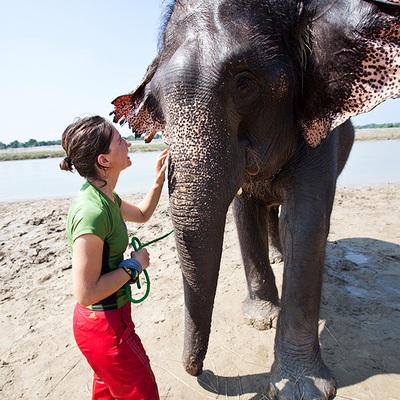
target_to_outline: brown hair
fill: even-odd
[[[73,172],[73,168],[83,177],[87,179],[93,179],[100,180],[107,184],[99,175],[96,166],[102,169],[106,169],[98,163],[97,159],[100,154],[108,154],[109,148],[114,132],[112,124],[104,118],[99,116],[90,116],[79,119],[67,127],[62,135],[62,146],[67,155],[60,163],[60,170]]]

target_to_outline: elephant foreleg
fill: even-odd
[[[248,295],[243,304],[243,310],[246,322],[260,330],[264,330],[272,327],[273,320],[277,317],[279,310],[279,298],[274,275],[269,261],[268,244],[268,225],[267,206],[263,203],[243,193],[236,196],[233,209],[238,231],[239,239],[246,277],[248,290]]]
[[[311,399],[328,400],[335,392],[335,383],[322,359],[318,335],[318,327],[319,311],[326,240],[329,228],[329,219],[331,208],[331,199],[322,202],[317,196],[310,196],[310,190],[304,198],[295,200],[295,194],[291,193],[290,200],[291,204],[283,206],[280,222],[285,261],[280,313],[278,319],[275,343],[275,360],[271,372],[270,399]]]

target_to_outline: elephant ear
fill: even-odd
[[[299,119],[304,136],[310,147],[316,147],[336,127],[351,117],[368,112],[386,99],[400,97],[400,0],[360,0],[344,2],[327,2],[324,9],[315,8],[315,2],[308,2],[309,6],[314,4],[314,17],[311,28],[310,57],[304,72]]]
[[[123,126],[127,121],[129,126],[135,134],[135,138],[143,135],[146,143],[150,142],[156,133],[164,131],[165,121],[158,107],[158,103],[151,93],[149,88],[150,82],[156,72],[158,65],[158,58],[156,58],[148,68],[145,75],[136,90],[128,94],[119,96],[112,102],[114,109],[109,115],[114,115],[113,120],[116,124],[118,122]]]

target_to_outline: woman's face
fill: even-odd
[[[131,143],[124,139],[117,130],[113,126],[113,134],[108,153],[106,157],[110,163],[110,166],[112,169],[121,171],[129,167],[132,163],[130,159],[128,154],[128,150],[131,145]]]

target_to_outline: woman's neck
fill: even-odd
[[[117,179],[112,179],[111,177],[107,177],[109,178],[102,180],[92,179],[88,180],[92,185],[96,187],[102,192],[113,202],[115,201],[113,193],[117,183]]]

